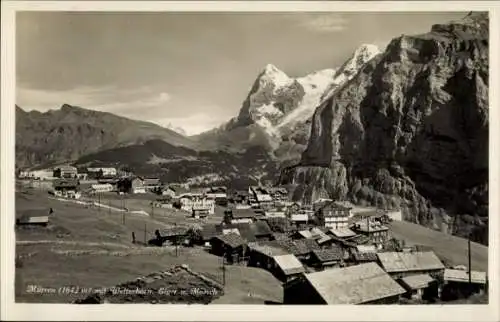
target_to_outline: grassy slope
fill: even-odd
[[[147,225],[147,239],[153,237],[154,228],[170,227],[174,222],[182,224],[187,222],[185,213],[174,214],[167,210],[153,218],[147,216],[127,215],[126,224],[122,224],[122,213],[103,211],[98,212],[96,209],[48,199],[37,191],[30,195],[24,195],[19,192],[16,196],[16,205],[19,215],[24,209],[52,207],[55,212],[51,220],[58,229],[46,232],[33,230],[16,232],[17,245],[16,250],[17,255],[23,256],[22,267],[16,270],[16,300],[24,302],[68,302],[73,299],[67,296],[51,295],[44,296],[28,294],[24,291],[29,283],[47,287],[55,287],[75,285],[82,287],[108,287],[155,271],[159,271],[175,264],[187,264],[194,270],[221,281],[220,259],[198,248],[180,248],[178,258],[173,247],[158,249],[144,248],[131,243],[131,232],[135,230],[138,241],[143,239],[144,224]],[[220,303],[255,303],[255,299],[261,303],[265,300],[280,301],[282,292],[281,285],[270,273],[259,269],[235,266],[229,266],[226,276],[227,286],[225,295],[219,299]],[[146,200],[128,201],[135,207],[150,203]],[[56,235],[56,231],[68,231],[72,234],[58,239]],[[50,241],[45,243],[35,243],[21,245],[20,241]],[[89,250],[95,253],[80,255],[76,255],[79,250]],[[60,254],[61,250],[73,255]]]
[[[439,232],[413,223],[395,221],[390,224],[392,235],[396,238],[405,240],[409,244],[418,244],[432,247],[438,256],[453,265],[468,265],[467,248],[467,240],[462,238]],[[471,256],[473,269],[484,271],[488,271],[488,247],[477,243],[471,242]]]

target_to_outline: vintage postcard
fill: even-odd
[[[497,321],[498,317],[498,197],[498,166],[499,148],[491,121],[498,125],[497,97],[498,79],[499,5],[493,2],[138,2],[2,1],[2,226],[2,319],[9,320],[271,320],[423,320]]]

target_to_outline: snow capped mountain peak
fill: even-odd
[[[360,68],[370,60],[380,53],[380,49],[377,46],[369,44],[363,44],[356,49],[351,57],[346,62],[341,70],[345,73],[353,73],[359,71]]]
[[[354,53],[353,57],[357,57],[361,56],[369,58],[369,57],[373,58],[376,55],[380,53],[380,49],[375,45],[371,44],[363,44],[358,47],[358,48]]]
[[[272,64],[267,64],[262,73],[260,77],[261,81],[265,82],[266,83],[271,83],[276,87],[285,86],[294,80],[291,79],[291,78],[282,71]]]
[[[363,44],[358,47],[346,62],[337,70],[334,83],[322,98],[322,100],[332,95],[335,90],[342,84],[344,84],[350,80],[360,71],[362,67],[376,56],[381,53],[380,49],[376,46],[371,44]]]

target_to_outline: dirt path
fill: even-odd
[[[31,245],[50,244],[65,245],[80,246],[99,247],[105,246],[106,247],[114,247],[127,249],[134,248],[134,246],[130,246],[118,243],[104,242],[97,242],[75,241],[53,240],[19,240],[21,241],[16,241],[16,245],[24,246]]]

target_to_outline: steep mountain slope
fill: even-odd
[[[272,162],[264,149],[259,147],[253,147],[242,153],[229,153],[221,151],[196,151],[188,148],[171,145],[161,140],[151,140],[144,143],[111,149],[83,156],[74,164],[79,167],[88,166],[115,166],[119,168],[127,168],[139,175],[160,177],[166,182],[182,182],[196,185],[223,184],[238,189],[246,189],[249,184],[253,184],[276,181],[279,173],[277,164]]]
[[[361,45],[339,70],[327,69],[315,72],[304,77],[291,78],[272,64],[268,64],[258,76],[240,110],[239,115],[220,128],[195,137],[207,148],[217,148],[224,147],[230,150],[240,151],[252,146],[262,146],[271,151],[281,160],[298,157],[304,148],[304,141],[307,141],[310,130],[309,122],[317,106],[325,99],[326,95],[353,77],[364,64],[380,52],[375,45]]]
[[[53,163],[70,160],[74,160],[83,155],[106,149],[143,142],[153,139],[160,139],[175,145],[191,147],[196,147],[195,142],[173,131],[151,123],[132,120],[109,113],[94,111],[65,104],[58,110],[53,110],[43,113],[36,111],[26,112],[16,105],[16,165],[22,167]]]
[[[322,195],[385,207],[401,207],[407,219],[421,224],[465,236],[473,229],[483,231],[481,242],[487,242],[488,192],[488,67],[488,14],[471,14],[462,20],[433,26],[430,32],[422,35],[402,36],[393,40],[383,54],[370,61],[354,78],[339,89],[316,109],[312,122],[311,137],[298,165],[286,168],[282,173],[281,182],[296,184],[296,198],[309,198]]]

